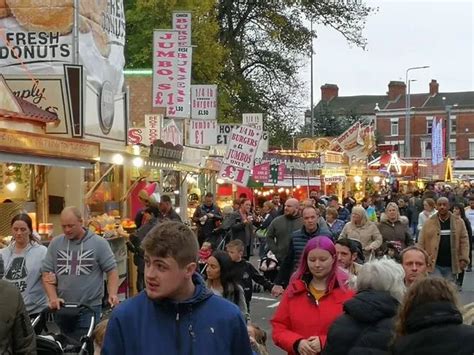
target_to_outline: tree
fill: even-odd
[[[322,101],[314,112],[314,135],[317,137],[336,137],[340,135],[355,123],[361,119],[361,115],[357,114],[353,109],[342,113],[335,113],[330,106],[323,102]],[[303,127],[300,136],[305,137],[310,136],[311,128],[309,124]],[[310,110],[305,114],[310,115]]]
[[[284,141],[288,143],[288,137],[298,124],[298,109],[302,103],[305,89],[298,77],[299,70],[305,63],[311,52],[311,38],[316,37],[316,33],[311,31],[305,26],[304,19],[310,19],[317,23],[332,27],[343,35],[350,43],[364,48],[366,43],[362,33],[366,18],[374,10],[356,1],[347,1],[291,0],[270,1],[258,0],[219,0],[217,14],[220,27],[219,40],[230,52],[222,76],[222,87],[231,103],[230,110],[221,112],[224,116],[237,117],[244,112],[263,112],[267,114],[267,126],[276,127],[285,137],[271,135],[270,145],[274,145]]]

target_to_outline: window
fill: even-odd
[[[469,157],[470,159],[474,159],[474,141],[469,141]]]
[[[391,119],[391,128],[390,132],[391,136],[398,136],[399,134],[399,125],[398,118],[394,118],[396,119]]]
[[[426,120],[426,132],[427,134],[431,134],[432,133],[433,119],[432,117],[427,117]]]
[[[451,134],[456,134],[456,116],[452,116],[451,114]]]
[[[399,148],[398,155],[401,157],[403,157],[405,153],[405,146],[404,142],[400,142],[398,146]]]
[[[431,158],[432,156],[432,151],[431,153],[432,148],[431,143],[430,141],[421,141],[421,154],[422,158]]]
[[[453,158],[457,157],[456,156],[456,141],[455,139],[451,139],[449,145],[449,156]]]

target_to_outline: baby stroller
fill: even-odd
[[[268,251],[265,257],[264,257],[260,260],[259,269],[267,279],[273,283],[278,273],[279,267],[278,261],[275,255],[270,251]]]
[[[59,311],[53,311],[47,309],[40,313],[32,322],[32,326],[34,327],[44,319],[46,319],[52,314],[66,314],[74,316],[79,316],[82,310],[89,310],[92,314],[90,324],[87,333],[83,335],[79,341],[60,333],[36,334],[37,352],[38,355],[62,355],[66,354],[73,355],[91,355],[94,353],[93,348],[93,344],[91,336],[95,326],[95,320],[94,311],[87,305],[68,303],[64,303]]]

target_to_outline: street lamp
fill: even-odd
[[[406,70],[406,79],[405,84],[406,82],[407,91],[405,101],[406,106],[405,109],[405,157],[410,157],[411,155],[411,145],[410,118],[410,85],[408,79],[408,77],[409,71],[429,68],[431,66],[419,66],[417,67],[411,67]]]
[[[311,50],[310,69],[311,73],[310,74],[310,86],[311,86],[310,91],[311,99],[310,97],[310,102],[311,116],[310,121],[311,129],[310,127],[311,137],[315,136],[314,135],[314,111],[313,94],[314,96],[313,89],[313,19],[311,18],[310,26],[311,36]]]

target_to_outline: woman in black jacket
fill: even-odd
[[[467,270],[471,269],[472,261],[472,228],[469,219],[467,219],[465,211],[464,206],[463,204],[455,204],[452,209],[453,214],[463,220],[468,234],[469,244],[469,257],[470,262]],[[459,274],[458,275],[457,280],[457,284],[461,289],[463,284],[464,276],[465,271],[464,270]]]
[[[394,320],[399,304],[405,291],[403,268],[393,260],[381,259],[364,264],[359,271],[356,282],[358,293],[344,304],[344,314],[335,321],[329,331],[325,348],[323,350],[323,355],[354,355],[387,354],[390,342],[393,337],[394,325]]]
[[[408,290],[398,314],[396,322],[396,335],[392,349],[392,355],[422,355],[443,354],[470,355],[474,354],[474,327],[463,324],[463,320],[459,307],[458,296],[453,284],[442,278],[429,278],[418,279]]]

